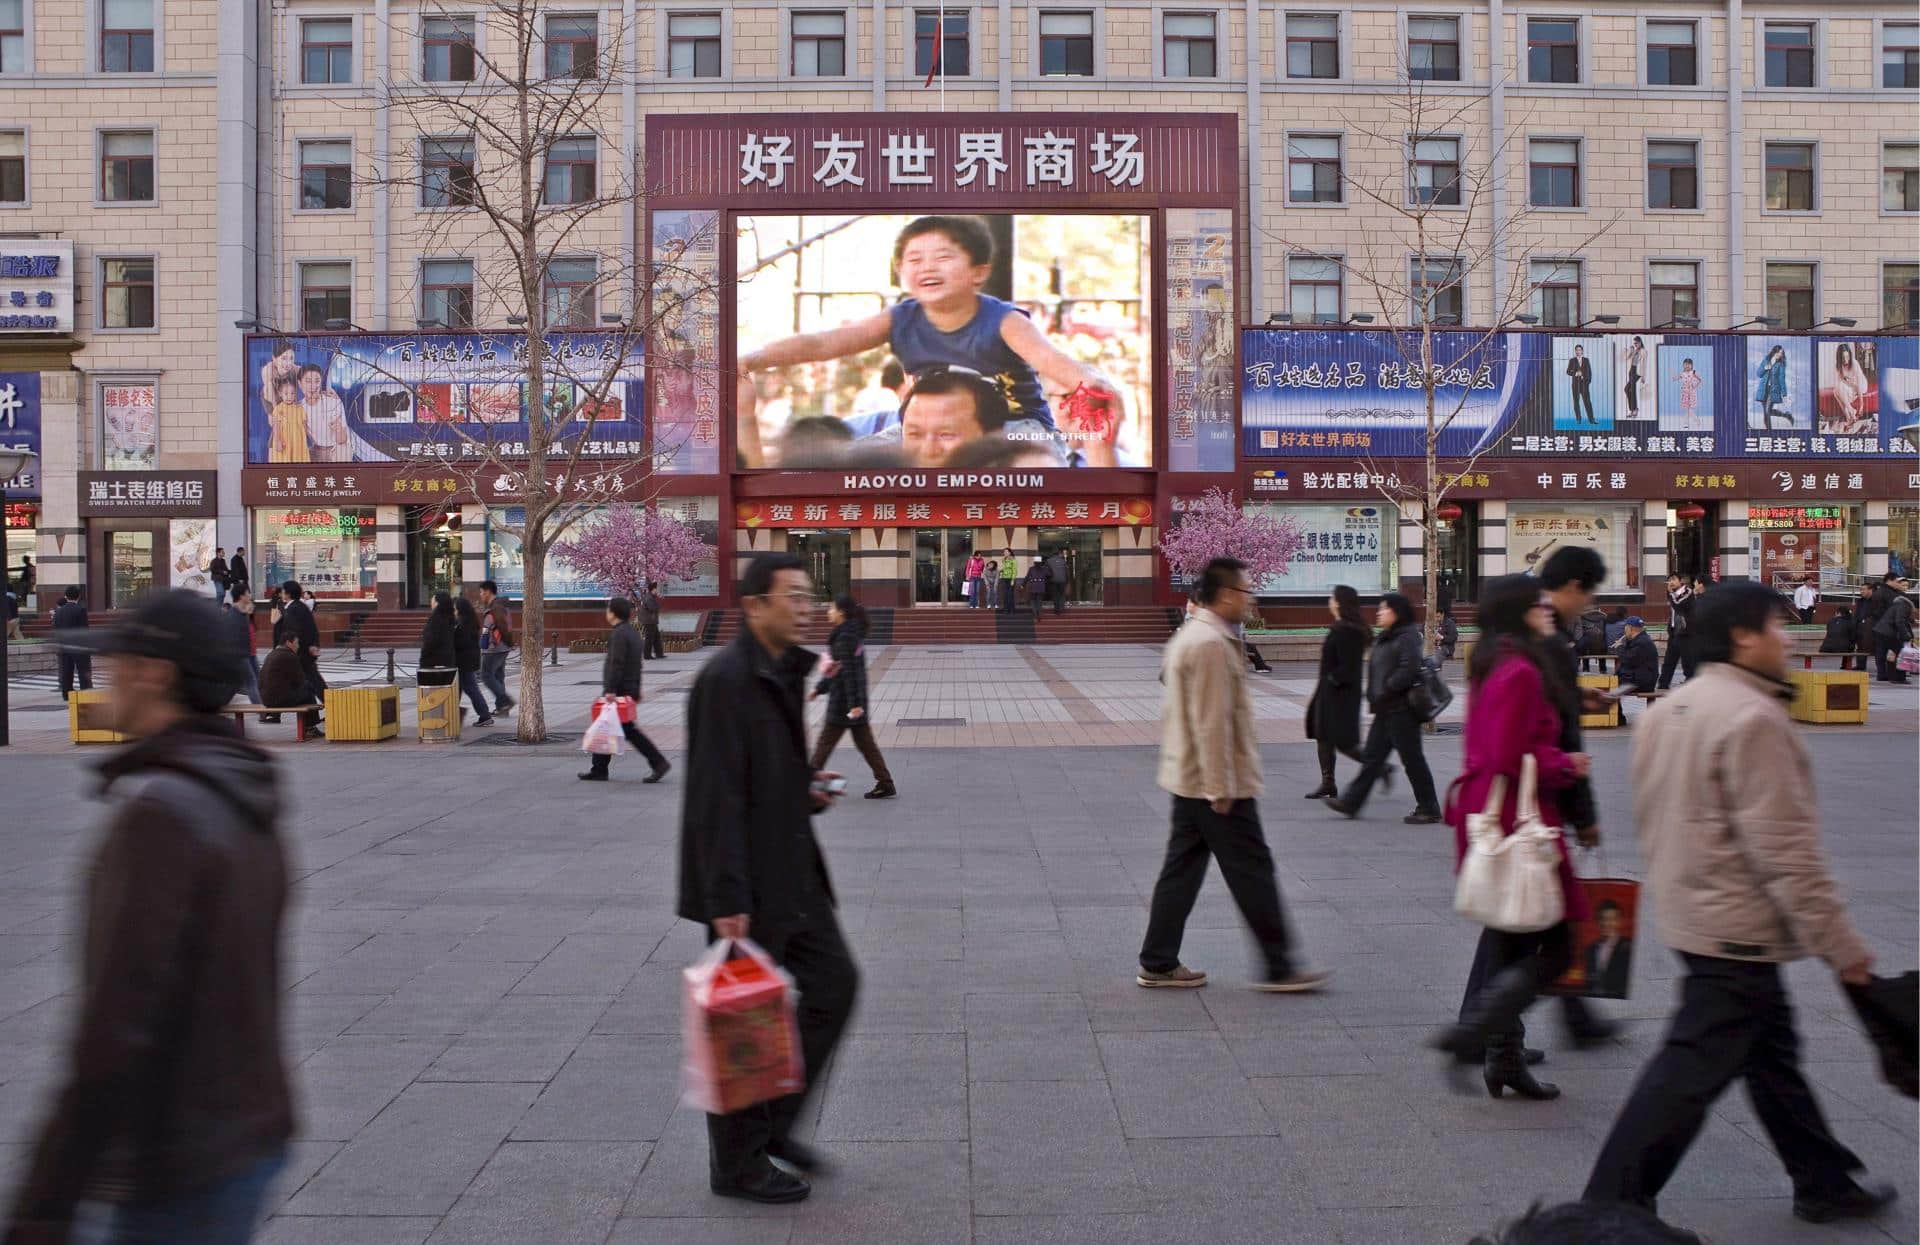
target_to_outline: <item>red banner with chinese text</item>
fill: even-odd
[[[735,505],[737,526],[744,528],[943,526],[1036,526],[1040,525],[1137,526],[1153,522],[1153,502],[1148,498],[1082,499],[1055,498],[978,501],[940,499],[917,501],[888,501],[798,498],[794,499],[741,501]]]

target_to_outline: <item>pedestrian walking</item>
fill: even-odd
[[[1863,671],[1868,670],[1874,643],[1872,632],[1880,612],[1885,604],[1880,591],[1882,582],[1874,580],[1862,580],[1853,613],[1852,651],[1860,655],[1858,668]],[[1843,659],[1842,669],[1853,669],[1853,659]]]
[[[6,580],[0,587],[4,587],[4,622],[7,638],[11,641],[24,641],[25,637],[21,629],[19,621],[20,599],[16,592],[14,583],[10,580]]]
[[[214,600],[218,603],[227,600],[230,587],[230,569],[226,557],[224,547],[216,547],[215,552],[207,567],[206,572],[214,587]]]
[[[1506,575],[1487,582],[1477,612],[1481,635],[1469,663],[1469,693],[1462,773],[1450,790],[1447,817],[1456,834],[1456,871],[1468,852],[1467,818],[1486,807],[1496,781],[1505,780],[1500,816],[1503,833],[1511,836],[1517,825],[1523,761],[1535,762],[1539,791],[1549,796],[1588,776],[1592,765],[1587,754],[1562,751],[1559,706],[1566,698],[1548,689],[1567,674],[1548,646],[1555,631],[1553,607],[1532,575]],[[1485,928],[1482,937],[1491,941],[1483,983],[1468,999],[1457,1022],[1435,1036],[1431,1044],[1457,1058],[1481,1055],[1487,1092],[1496,1099],[1509,1087],[1526,1100],[1557,1098],[1557,1086],[1537,1081],[1527,1065],[1521,1016],[1547,986],[1564,972],[1573,958],[1569,921],[1588,917],[1586,896],[1571,872],[1563,836],[1559,840],[1559,882],[1566,912],[1562,920],[1543,930],[1521,933]],[[1564,819],[1557,799],[1542,799],[1537,812],[1541,823],[1558,831]]]
[[[1796,1216],[1815,1222],[1872,1216],[1896,1197],[1892,1188],[1855,1179],[1863,1162],[1833,1136],[1800,1066],[1799,1043],[1780,965],[1811,955],[1823,960],[1843,984],[1866,985],[1875,957],[1852,923],[1826,861],[1810,756],[1788,715],[1786,601],[1757,583],[1727,583],[1715,589],[1696,615],[1701,675],[1650,711],[1636,733],[1631,759],[1635,814],[1650,895],[1664,938],[1685,967],[1679,1002],[1664,1044],[1642,1073],[1601,1149],[1583,1196],[1656,1209],[1656,1200],[1730,1082],[1743,1078],[1757,1118],[1791,1177]]]
[[[969,608],[986,608],[988,603],[986,599],[984,574],[986,561],[980,553],[974,552],[966,562],[964,571]]]
[[[998,564],[998,607],[1003,612],[1011,612],[1016,606],[1016,583],[1019,575],[1018,560],[1011,547],[1006,547]]]
[[[1349,585],[1336,585],[1326,602],[1334,621],[1323,640],[1316,686],[1306,710],[1306,737],[1316,741],[1321,781],[1316,789],[1306,794],[1307,799],[1324,799],[1339,794],[1335,779],[1335,754],[1361,761],[1359,719],[1365,674],[1366,652],[1372,638],[1360,608],[1358,593]]]
[[[77,679],[80,690],[93,689],[91,651],[80,646],[82,636],[63,636],[61,632],[84,632],[90,625],[88,612],[82,601],[79,587],[70,585],[65,589],[63,602],[53,610],[52,621],[55,642],[58,647],[57,658],[59,688],[63,701],[69,700]]]
[[[1442,664],[1452,660],[1456,654],[1459,636],[1459,628],[1449,606],[1439,620],[1435,654]]]
[[[495,697],[494,715],[506,716],[517,703],[508,693],[505,676],[508,657],[515,643],[509,604],[499,596],[497,583],[489,578],[483,581],[479,589],[481,616],[481,654],[480,677],[483,684]]]
[[[1376,781],[1390,786],[1391,770],[1387,758],[1398,751],[1417,805],[1402,821],[1410,825],[1436,824],[1441,820],[1439,799],[1423,751],[1421,724],[1410,707],[1408,694],[1422,676],[1424,656],[1416,609],[1403,594],[1388,592],[1376,610],[1376,623],[1380,630],[1368,659],[1366,695],[1373,717],[1361,756],[1362,768],[1341,795],[1326,799],[1326,806],[1350,818],[1358,817]]]
[[[320,636],[311,601],[297,581],[289,580],[283,586],[286,599],[280,626],[296,634],[300,641],[300,659],[309,684],[314,690],[317,697],[324,694],[327,683],[319,668]]]
[[[251,592],[250,575],[245,559],[245,547],[237,547],[228,561],[230,591],[236,591],[243,588]]]
[[[1875,594],[1884,602],[1873,623],[1871,639],[1878,680],[1882,682],[1908,683],[1908,675],[1897,667],[1897,657],[1900,650],[1914,639],[1914,604],[1907,595],[1908,581],[1889,572],[1883,579],[1882,589]]]
[[[810,762],[815,770],[823,770],[842,735],[850,731],[858,750],[871,769],[876,785],[864,795],[868,799],[894,798],[898,791],[873,735],[868,704],[868,679],[864,643],[869,624],[864,609],[845,593],[831,603],[827,614],[833,628],[828,645],[832,666],[815,688],[815,693],[829,696],[824,722]]]
[[[1049,576],[1047,588],[1051,602],[1053,615],[1064,614],[1070,575],[1068,561],[1064,551],[1058,549],[1045,561]]]
[[[1799,621],[1804,624],[1812,624],[1815,620],[1815,611],[1819,600],[1820,592],[1811,578],[1801,579],[1793,594],[1793,604],[1799,615]]]
[[[1046,597],[1051,573],[1044,560],[1036,556],[1025,575],[1024,582],[1033,619],[1036,625],[1041,616],[1043,603]]]
[[[632,622],[636,611],[633,601],[616,596],[607,602],[606,621],[611,628],[602,673],[602,701],[625,697],[636,707],[642,700],[642,679],[644,659],[644,641]],[[646,784],[659,783],[672,768],[671,763],[628,716],[620,722],[624,736],[649,764],[651,772],[641,781]],[[583,781],[610,781],[611,755],[596,752],[592,757],[589,770],[578,775]]]
[[[31,609],[36,599],[37,581],[37,570],[30,556],[23,555],[18,578],[19,586],[20,604],[23,609]]]
[[[641,626],[643,643],[643,659],[652,660],[665,658],[660,624],[661,602],[657,592],[658,582],[650,579],[644,586],[637,603]]]
[[[455,618],[453,635],[455,664],[462,693],[467,696],[476,716],[475,725],[481,727],[493,725],[495,720],[488,708],[479,677],[481,662],[481,627],[479,615],[471,601],[463,595],[452,601]]]
[[[289,708],[322,702],[323,693],[310,684],[300,657],[298,636],[288,632],[281,644],[269,653],[259,675],[259,689],[263,706],[270,708]],[[311,739],[324,737],[321,713],[315,709],[302,712],[304,737]],[[262,715],[262,720],[280,721],[279,715]]]
[[[837,920],[835,896],[811,817],[834,804],[830,772],[815,770],[806,753],[803,708],[805,681],[819,659],[797,643],[814,611],[813,589],[798,557],[763,553],[750,562],[738,586],[745,624],[732,643],[701,667],[689,698],[687,718],[688,780],[681,825],[678,916],[706,925],[709,939],[751,937],[794,978],[799,994],[797,1021],[808,1084],[800,1093],[725,1115],[708,1115],[710,1189],[718,1195],[760,1202],[798,1202],[812,1190],[802,1172],[824,1173],[824,1159],[792,1134],[847,1024],[858,990],[858,972]]]
[[[454,631],[456,622],[451,594],[443,589],[433,594],[432,605],[421,635],[417,677],[418,686],[437,687],[454,684],[459,680]]]
[[[1676,667],[1680,668],[1684,678],[1692,679],[1695,668],[1691,630],[1696,601],[1691,585],[1685,576],[1675,573],[1668,576],[1666,589],[1670,610],[1666,650],[1656,685],[1659,690],[1670,689]]]
[[[221,604],[222,619],[227,625],[234,643],[244,655],[246,677],[242,689],[252,704],[262,704],[259,685],[260,666],[255,656],[252,613],[253,605],[250,591],[243,585],[234,590],[230,599]]]
[[[1651,637],[1646,633],[1644,621],[1638,614],[1625,618],[1624,632],[1618,646],[1616,667],[1617,687],[1623,691],[1650,692],[1657,688],[1660,655]]]
[[[23,1167],[3,1236],[9,1243],[80,1239],[80,1202],[108,1200],[106,1241],[242,1245],[251,1239],[295,1125],[283,1054],[281,955],[289,872],[276,826],[282,800],[270,754],[239,738],[214,714],[238,689],[242,668],[213,605],[204,596],[175,590],[140,606],[124,629],[92,631],[86,639],[112,660],[111,700],[117,730],[134,740],[98,766],[103,792],[117,795],[87,878],[81,973],[65,1080]]]
[[[1186,923],[1207,874],[1209,858],[1217,861],[1262,957],[1255,990],[1296,993],[1319,988],[1329,975],[1301,967],[1279,895],[1273,857],[1265,839],[1257,804],[1263,785],[1249,692],[1235,624],[1244,618],[1254,598],[1243,562],[1217,557],[1203,571],[1194,593],[1197,610],[1168,643],[1162,666],[1163,722],[1157,785],[1171,796],[1171,830],[1165,859],[1155,887],[1135,981],[1147,988],[1205,986],[1208,976],[1181,963],[1179,955]]]

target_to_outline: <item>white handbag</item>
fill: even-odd
[[[1491,929],[1516,933],[1540,931],[1560,922],[1565,916],[1565,899],[1558,877],[1560,854],[1558,830],[1543,823],[1538,812],[1536,762],[1530,754],[1524,758],[1513,833],[1504,834],[1501,817],[1507,778],[1501,774],[1494,779],[1485,810],[1466,817],[1467,850],[1458,872],[1454,908],[1458,912]]]

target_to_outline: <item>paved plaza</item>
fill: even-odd
[[[859,1011],[806,1128],[840,1165],[802,1205],[765,1209],[708,1195],[702,1117],[679,1104],[679,970],[699,951],[701,932],[671,915],[681,774],[646,788],[637,757],[616,758],[610,787],[575,782],[582,757],[570,746],[503,747],[472,731],[460,745],[290,744],[291,727],[257,729],[285,762],[288,844],[299,878],[287,937],[288,1037],[303,1124],[264,1239],[272,1245],[813,1245],[1243,1245],[1459,1243],[1535,1200],[1573,1197],[1671,1002],[1674,961],[1649,942],[1635,961],[1632,1000],[1601,1007],[1627,1024],[1620,1044],[1575,1053],[1542,1006],[1532,1032],[1564,1097],[1540,1104],[1453,1095],[1420,1038],[1455,1009],[1476,933],[1451,913],[1451,831],[1402,826],[1403,785],[1348,823],[1299,798],[1318,776],[1300,725],[1312,671],[1287,667],[1254,683],[1269,791],[1263,807],[1292,916],[1311,962],[1336,973],[1323,995],[1255,995],[1252,950],[1216,873],[1195,912],[1183,958],[1214,975],[1204,991],[1142,991],[1131,975],[1165,835],[1165,797],[1153,788],[1157,649],[1119,647],[873,650],[874,712],[903,796],[889,803],[850,800],[818,822],[864,981]],[[55,695],[16,685],[15,745],[0,764],[0,1186],[11,1187],[51,1085],[72,999],[80,873],[98,816],[85,768],[105,751],[67,745]],[[1791,1219],[1789,1187],[1742,1093],[1729,1093],[1661,1203],[1664,1214],[1723,1243],[1916,1240],[1915,1106],[1883,1085],[1828,971],[1803,963],[1789,970],[1810,1072],[1837,1133],[1903,1194],[1884,1222],[1821,1230]],[[1915,689],[1875,689],[1869,728],[1809,728],[1832,855],[1859,924],[1888,972],[1916,964]],[[1610,873],[1635,875],[1624,731],[1592,737]],[[642,724],[672,754],[696,653],[651,666]],[[578,730],[597,684],[598,660],[580,656],[549,672],[556,730]],[[1458,733],[1440,733],[1431,754],[1442,784],[1458,770]],[[860,758],[844,743],[835,760],[864,789]]]

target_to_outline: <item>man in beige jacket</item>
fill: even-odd
[[[1136,980],[1142,988],[1205,986],[1206,974],[1183,966],[1178,959],[1185,925],[1205,878],[1210,857],[1216,860],[1263,956],[1262,975],[1254,988],[1271,992],[1301,992],[1318,988],[1328,975],[1298,968],[1276,882],[1274,862],[1259,819],[1256,801],[1263,788],[1242,644],[1236,626],[1246,618],[1253,598],[1244,563],[1219,557],[1207,565],[1194,591],[1196,607],[1169,643],[1163,662],[1163,734],[1157,783],[1172,795],[1172,829],[1166,858],[1154,892]]]
[[[1650,1210],[1719,1096],[1734,1079],[1744,1079],[1756,1113],[1793,1181],[1795,1215],[1816,1222],[1873,1215],[1896,1196],[1889,1186],[1859,1184],[1860,1159],[1833,1137],[1799,1065],[1799,1044],[1779,965],[1812,954],[1824,960],[1844,983],[1865,984],[1874,958],[1849,919],[1824,855],[1809,758],[1788,715],[1786,600],[1762,584],[1722,584],[1701,601],[1693,623],[1700,673],[1644,716],[1635,731],[1632,766],[1638,834],[1662,934],[1685,964],[1681,1003],[1663,1047],[1643,1072],[1599,1154],[1584,1198],[1640,1204]]]

